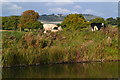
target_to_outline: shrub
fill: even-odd
[[[118,46],[118,32],[117,34],[118,29],[117,28],[113,28],[109,26],[105,29],[103,29],[100,31],[93,32],[88,30],[81,30],[83,31],[78,30],[74,31],[75,30],[59,32],[55,33],[50,33],[44,34],[37,32],[14,32],[3,32],[3,39],[2,43],[3,47],[2,46],[3,50],[2,62],[3,66],[9,66],[28,65],[35,65],[47,63],[55,63],[72,62],[89,61],[94,60],[92,61],[101,60],[116,60],[120,58],[118,56],[117,58]],[[12,34],[15,33],[17,34]]]

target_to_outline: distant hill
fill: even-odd
[[[49,15],[43,14],[45,15],[41,15],[39,19],[40,21],[45,22],[50,22],[59,21],[63,21],[64,19],[67,15],[57,14],[58,15],[53,14]],[[90,14],[83,14],[83,15],[87,21],[89,21],[93,19],[98,17],[99,16],[95,16]]]

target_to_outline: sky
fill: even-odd
[[[119,2],[120,0],[0,0],[3,2]]]
[[[61,2],[57,0],[51,0],[54,2],[49,2],[49,0],[47,0],[41,1],[43,0],[36,2],[37,1],[31,2],[34,0],[29,0],[29,3],[28,0],[24,0],[20,2],[16,0],[16,2],[15,2],[11,0],[5,0],[3,1],[2,2],[2,6],[1,5],[0,7],[2,7],[2,13],[0,16],[6,16],[17,15],[21,15],[22,13],[23,12],[27,10],[34,10],[40,14],[38,15],[47,14],[64,14],[66,15],[72,13],[89,14],[91,14],[105,18],[113,17],[117,17],[118,15],[118,0],[97,0],[99,1],[91,0],[86,0],[86,2],[82,0],[81,1],[79,0],[78,1],[72,0],[61,0]],[[65,1],[67,2],[64,2]]]

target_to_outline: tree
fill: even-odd
[[[67,15],[61,24],[63,27],[64,25],[66,30],[67,30],[71,29],[76,30],[80,28],[85,26],[86,21],[83,15],[81,14],[71,14]]]
[[[5,30],[6,29],[8,25],[7,26],[8,21],[8,17],[2,17],[2,29]]]
[[[117,20],[111,17],[112,18],[107,18],[106,20],[107,24],[116,25],[117,25]]]
[[[33,29],[43,29],[43,24],[41,22],[37,21],[36,22],[32,24]]]
[[[36,22],[38,20],[39,16],[39,14],[33,10],[26,10],[28,11],[24,11],[21,16],[20,21],[19,28],[27,28],[31,29],[32,28],[32,24]]]
[[[2,29],[5,30],[3,29],[8,30],[17,30],[17,26],[18,26],[20,18],[20,16],[11,16],[9,17],[2,17]]]
[[[105,20],[103,19],[105,18],[94,18],[96,19],[92,19],[91,22],[94,23],[105,23],[106,24]]]

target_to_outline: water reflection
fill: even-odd
[[[100,63],[96,62],[98,63],[84,63],[68,64],[61,64],[45,65],[36,66],[26,67],[21,67],[7,68],[3,68],[2,71],[2,77],[5,78],[116,78],[120,77],[118,74],[118,62],[112,62]]]

